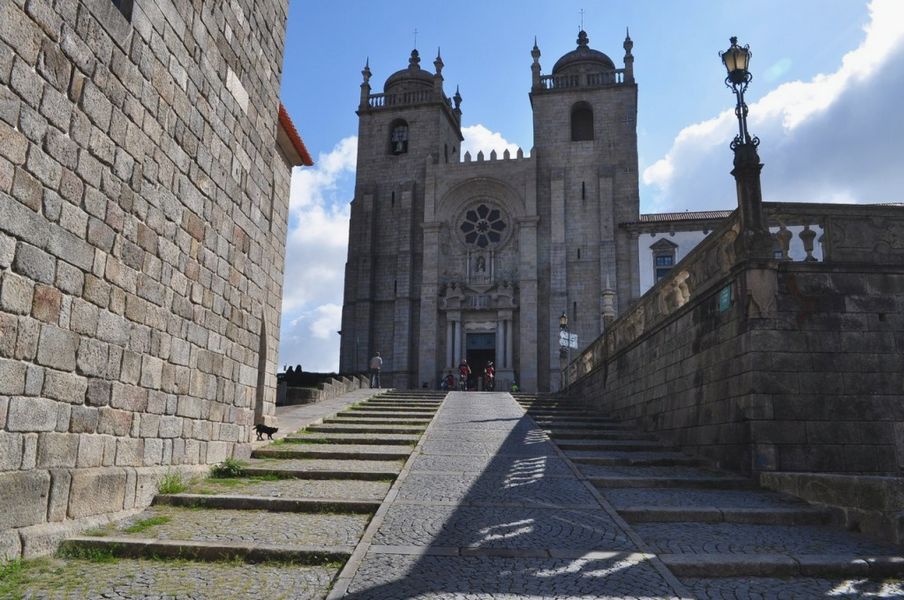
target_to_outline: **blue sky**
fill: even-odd
[[[642,212],[731,208],[734,201],[729,143],[734,134],[733,97],[723,83],[724,71],[717,54],[734,34],[752,47],[754,80],[749,89],[750,130],[760,137],[765,200],[827,202],[904,202],[904,170],[896,142],[904,137],[904,122],[899,107],[904,91],[904,3],[899,0],[759,0],[755,2],[619,0],[588,2],[557,1],[349,2],[291,3],[282,85],[282,97],[317,165],[294,173],[279,364],[302,364],[306,371],[337,369],[343,274],[347,240],[348,204],[353,195],[360,71],[369,57],[374,93],[391,73],[406,66],[416,28],[422,67],[431,70],[437,47],[441,47],[447,95],[460,85],[466,150],[522,146],[527,153],[533,142],[529,99],[531,48],[537,36],[544,75],[561,55],[573,49],[582,16],[591,46],[607,54],[621,66],[625,28],[630,27],[639,93],[638,130]]]

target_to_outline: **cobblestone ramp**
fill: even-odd
[[[827,525],[829,514],[790,496],[756,488],[753,482],[733,474],[706,467],[706,463],[598,415],[587,412],[574,402],[522,395],[520,403],[545,429],[586,480],[598,489],[638,535],[644,549],[660,557],[696,597],[703,599],[828,598],[904,598],[904,586],[898,578],[904,573],[901,547],[871,540]]]
[[[651,556],[641,552],[622,520],[603,505],[589,483],[578,478],[568,462],[508,393],[450,393],[339,579],[329,598],[378,599],[519,599],[681,598],[682,585]]]
[[[354,549],[442,400],[441,396],[392,391],[362,402],[351,401],[336,417],[353,419],[358,413],[387,415],[390,428],[413,413],[426,424],[419,429],[406,428],[403,433],[385,433],[386,425],[354,424],[354,432],[314,431],[324,420],[317,415],[306,421],[315,423],[276,442],[255,450],[241,477],[196,479],[182,493],[158,495],[153,506],[135,516],[63,542],[61,558],[26,563],[22,585],[13,597],[33,598],[188,599],[324,599],[333,581]],[[295,409],[296,417],[303,418],[303,409]]]

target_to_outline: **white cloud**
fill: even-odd
[[[478,151],[483,151],[486,158],[489,159],[490,152],[495,150],[499,158],[501,159],[505,150],[508,149],[513,157],[517,154],[518,145],[509,142],[498,132],[494,132],[481,124],[461,128],[464,139],[461,149],[462,158],[465,152],[470,152],[473,159],[476,159]]]
[[[312,168],[294,169],[290,197],[290,220],[287,243],[283,301],[283,316],[279,359],[281,363],[301,364],[306,371],[334,371],[338,370],[339,338],[335,332],[340,328],[344,269],[347,252],[350,203],[353,193],[357,148],[357,137],[347,137],[338,142],[330,152],[320,154]]]
[[[816,75],[809,81],[785,82],[749,106],[749,130],[763,141],[759,152],[764,163],[763,190],[765,200],[825,202],[835,201],[884,202],[899,200],[904,183],[896,142],[904,133],[904,119],[897,118],[898,104],[904,88],[904,4],[898,0],[875,0],[869,4],[871,18],[860,46],[846,54],[836,72]],[[667,155],[644,170],[643,182],[654,190],[653,210],[728,208],[735,204],[733,179],[729,176],[731,156],[727,146],[738,128],[732,108],[709,120],[686,127],[677,136]]]
[[[317,307],[316,311],[316,317],[310,326],[310,330],[313,335],[321,340],[325,340],[335,335],[341,326],[342,306],[337,304],[328,304]]]

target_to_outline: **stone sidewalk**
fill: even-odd
[[[600,598],[674,598],[691,596],[655,557],[644,552],[625,523],[587,482],[579,480],[574,469],[510,395],[454,392],[449,395],[396,482],[334,586],[329,598],[379,599]]]

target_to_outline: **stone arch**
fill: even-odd
[[[452,187],[443,194],[437,206],[436,217],[438,221],[454,222],[459,215],[466,207],[483,199],[491,200],[501,205],[514,220],[527,216],[524,200],[521,195],[507,183],[494,178],[486,177],[474,177],[463,181]]]

